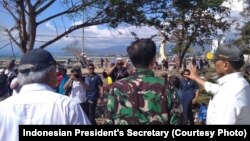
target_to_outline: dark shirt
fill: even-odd
[[[194,57],[192,60],[192,65],[196,66],[196,59]]]
[[[191,100],[195,97],[195,93],[198,89],[199,87],[197,83],[195,81],[191,80],[186,80],[182,79],[181,81],[181,85],[182,99],[187,100]]]
[[[99,86],[102,86],[103,85],[103,81],[101,79],[99,75],[96,74],[92,75],[88,75],[84,78],[87,79],[89,83],[89,87],[86,91],[86,95],[87,99],[94,100],[96,100],[99,96]]]
[[[8,86],[7,83],[8,85],[7,75],[3,74],[0,74],[0,96],[1,96],[5,95],[8,91]]]
[[[129,76],[129,73],[127,68],[122,68],[120,69],[114,69],[112,73],[111,74],[112,82],[119,80],[123,78],[125,78]]]

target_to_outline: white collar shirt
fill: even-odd
[[[18,141],[19,125],[35,125],[33,124],[40,125],[46,124],[59,125],[79,125],[90,124],[90,122],[78,103],[70,99],[69,97],[55,93],[49,85],[34,83],[36,84],[30,84],[23,86],[19,94],[10,97],[0,103],[0,136],[0,141]]]
[[[205,90],[213,94],[213,98],[210,101],[208,106],[207,115],[207,119],[206,123],[209,124],[227,124],[231,125],[236,124],[234,125],[245,124],[250,124],[250,87],[247,81],[245,80],[240,72],[236,72],[236,73],[229,74],[218,79],[217,84],[214,84],[209,82],[205,82]]]

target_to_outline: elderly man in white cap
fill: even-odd
[[[90,122],[78,103],[66,96],[55,93],[52,88],[56,85],[56,62],[52,56],[48,51],[41,49],[35,49],[24,55],[21,59],[19,65],[18,84],[22,87],[18,95],[13,96],[8,98],[0,103],[0,126],[1,124],[0,133],[0,141],[18,141],[19,133],[19,125],[26,124],[47,124],[59,124],[63,125],[90,124]]]

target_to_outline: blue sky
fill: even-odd
[[[84,29],[84,46],[87,48],[105,48],[112,47],[127,46],[130,42],[134,40],[133,36],[131,36],[130,32],[133,31],[141,38],[146,38],[157,33],[157,31],[153,28],[147,27],[137,28],[133,26],[120,27],[116,29],[109,28],[105,24],[100,26],[95,26],[89,27]],[[49,21],[42,25],[38,26],[37,33],[37,39],[36,46],[41,45],[43,41],[47,41],[52,38],[56,36],[56,31],[55,24],[56,24],[58,32],[62,32],[75,22],[71,21],[67,17],[63,17],[63,20],[59,18]],[[61,39],[47,48],[46,49],[58,50],[59,51],[68,44],[77,39],[82,44],[82,39],[83,33],[81,29],[76,31]],[[38,21],[48,16],[63,10],[64,9],[58,1],[57,1],[42,14],[38,16]],[[13,26],[13,21],[11,16],[0,6],[0,18],[5,20],[0,20],[0,26],[7,27]],[[1,33],[0,34],[1,40],[7,40],[4,42],[0,42],[0,47],[3,46],[9,42],[8,37]],[[6,46],[4,49],[0,50],[0,52],[8,52],[12,55],[10,46]],[[82,21],[81,17],[75,19],[76,24]],[[16,53],[19,50],[13,45]]]
[[[146,38],[152,35],[157,34],[157,32],[154,28],[148,27],[143,27],[139,28],[132,26],[127,26],[119,27],[115,29],[110,28],[104,25],[99,26],[95,26],[89,27],[84,29],[84,44],[85,48],[106,48],[110,47],[129,46],[130,42],[134,40],[130,33],[132,31],[136,33],[140,38]],[[73,21],[68,19],[67,17],[64,17],[63,20],[60,18],[54,19],[54,21],[49,21],[44,24],[39,26],[37,30],[37,39],[36,46],[41,45],[45,41],[47,41],[52,38],[56,36],[56,29],[54,23],[55,23],[59,32],[63,31],[71,25],[73,24]],[[62,51],[62,48],[66,45],[77,39],[82,44],[82,29],[74,32],[67,37],[61,39],[47,48],[46,49],[55,51]],[[0,26],[6,27],[10,27],[14,24],[11,16],[0,6]],[[58,1],[50,7],[42,14],[38,17],[38,21],[48,16],[63,10],[63,8]],[[228,4],[232,10],[232,15],[237,16],[242,6],[239,4],[238,0],[228,0],[233,2],[233,4]],[[1,32],[0,35],[0,48],[9,42],[8,37]],[[10,45],[0,50],[0,54],[4,52],[10,55],[12,54]],[[82,18],[76,18],[75,20],[76,24],[81,22]],[[16,53],[20,50],[13,44]],[[156,40],[159,45],[159,38],[156,38]]]

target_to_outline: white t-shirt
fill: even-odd
[[[18,75],[12,70],[6,69],[4,74],[8,76],[9,77]]]
[[[9,68],[8,70],[7,68],[4,73],[6,75],[8,75],[10,72]]]
[[[243,78],[242,74],[238,72],[239,73],[235,73],[229,74],[219,79],[218,80],[218,84],[214,84],[209,82],[205,82],[205,87],[206,91],[210,92],[214,95],[212,99],[210,100],[207,112],[207,124],[227,124],[231,125],[233,124],[237,125],[242,124],[250,124],[250,87],[247,81]]]
[[[79,81],[73,81],[72,89],[71,92],[70,96],[71,98],[79,103],[81,103],[85,102],[86,98],[86,90]],[[88,86],[89,84],[89,83],[87,79],[85,79],[85,82]]]
[[[33,84],[24,85],[20,91],[21,92],[17,95],[12,96],[1,102],[0,103],[0,141],[18,141],[19,135],[19,125],[28,125],[35,124],[46,125],[50,124],[55,125],[79,125],[90,124],[89,120],[78,103],[70,99],[69,97],[53,92],[53,89],[47,85],[35,83]]]

